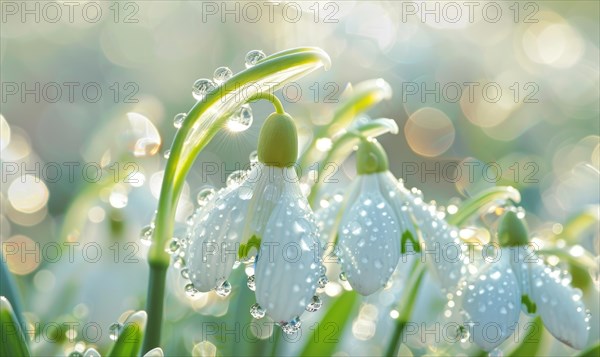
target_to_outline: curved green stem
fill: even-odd
[[[421,283],[426,271],[426,264],[420,264],[420,259],[415,259],[412,269],[411,276],[403,291],[399,305],[401,313],[397,319],[394,328],[391,340],[388,346],[385,356],[397,356],[402,340],[402,335],[404,330],[412,315],[415,305]]]
[[[237,74],[208,94],[191,109],[176,135],[171,148],[171,153],[164,172],[151,246],[148,255],[150,270],[147,304],[148,322],[143,349],[144,353],[160,345],[166,271],[170,261],[170,256],[165,250],[165,245],[172,237],[176,207],[187,175],[197,156],[222,127],[228,118],[240,105],[255,99],[266,99],[271,101],[279,112],[284,110],[280,102],[271,92],[291,81],[298,79],[320,67],[328,67],[330,62],[328,55],[318,48],[298,48],[277,53],[262,60],[252,67]]]
[[[376,137],[386,133],[398,134],[399,129],[394,119],[378,118],[358,126],[353,130],[345,132],[337,137],[333,137],[333,145],[327,153],[323,160],[321,160],[317,168],[317,179],[311,190],[308,199],[309,203],[314,207],[315,200],[319,197],[320,190],[325,182],[322,178],[325,170],[332,164],[336,165],[340,165],[343,160],[353,152],[355,146],[360,142],[361,138]]]
[[[459,226],[466,222],[470,217],[481,209],[485,205],[496,200],[511,200],[517,203],[520,202],[521,198],[519,191],[511,186],[496,186],[481,192],[477,195],[466,201],[460,206],[456,214],[449,216],[447,220],[448,223],[455,226]]]
[[[281,102],[276,96],[270,93],[266,93],[263,92],[253,95],[247,102],[261,99],[270,101],[274,106],[277,114],[285,114],[285,111]]]
[[[385,99],[390,99],[392,94],[391,86],[384,79],[375,79],[362,82],[356,85],[342,105],[335,110],[332,120],[326,125],[319,128],[304,152],[301,155],[298,161],[300,169],[307,167],[319,157],[319,153],[317,149],[317,141],[322,138],[327,138],[331,137],[348,126],[359,115]]]

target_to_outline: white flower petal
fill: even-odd
[[[541,264],[530,264],[529,269],[530,273],[531,291],[531,296],[537,307],[537,311],[540,315],[545,326],[552,335],[562,342],[576,349],[583,349],[586,345],[589,336],[588,325],[586,321],[586,310],[585,306],[581,300],[582,296],[581,292],[567,284],[567,281],[561,282],[560,271],[553,272],[548,268]]]
[[[412,203],[412,211],[417,224],[422,234],[424,245],[423,257],[435,273],[443,288],[453,290],[464,276],[466,272],[466,268],[464,260],[469,255],[463,250],[467,247],[462,244],[459,238],[457,230],[453,227],[448,225],[446,221],[438,216],[435,206],[428,205],[423,203],[420,197],[414,197]]]
[[[463,308],[466,313],[465,322],[475,343],[486,351],[491,351],[513,334],[519,319],[520,311],[520,291],[517,279],[511,269],[508,254],[502,254],[497,262],[489,263],[482,269],[480,275],[468,281],[464,291]]]
[[[262,163],[258,162],[254,167],[251,174],[248,176],[247,181],[253,184],[252,191],[247,192],[251,199],[243,230],[243,244],[254,235],[258,237],[262,236],[266,225],[275,207],[279,202],[287,183],[298,183],[298,179],[295,172],[289,168],[283,168],[268,166]]]
[[[318,239],[318,230],[308,203],[301,193],[298,183],[286,183],[286,187],[280,201],[274,210],[267,224],[262,238],[260,251],[255,268],[255,291],[257,302],[275,322],[287,322],[302,314],[315,293],[321,265],[320,251]]]
[[[186,255],[188,272],[190,280],[198,291],[205,292],[218,287],[228,278],[238,257],[238,251],[242,238],[242,233],[250,201],[247,192],[252,189],[252,183],[245,181],[242,185],[231,187],[221,191],[199,212],[199,216],[192,229],[190,241]]]
[[[348,201],[338,232],[338,246],[340,250],[340,258],[342,267],[352,288],[362,295],[369,295],[384,287],[398,264],[400,253],[400,229],[393,210],[381,194],[377,174],[361,175],[356,179],[362,182],[356,187],[361,190],[354,201]]]
[[[408,230],[414,239],[418,241],[418,236],[416,230],[411,204],[412,197],[408,191],[400,184],[390,172],[386,172],[385,174],[379,176],[379,179],[384,196],[388,199],[398,218],[401,229],[401,234]]]
[[[326,248],[328,243],[335,241],[335,237],[337,233],[337,227],[340,216],[340,210],[343,208],[344,200],[343,194],[338,193],[326,201],[325,205],[321,204],[320,208],[315,211],[315,217],[320,233],[322,247]]]

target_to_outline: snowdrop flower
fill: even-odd
[[[401,255],[411,249],[419,250],[416,232],[410,216],[409,207],[393,176],[388,170],[388,161],[385,152],[377,141],[364,139],[361,143],[357,152],[357,177],[344,200],[342,213],[337,231],[339,252],[342,268],[351,287],[362,295],[371,295],[386,285],[399,262]]]
[[[498,236],[501,247],[498,260],[485,265],[477,277],[468,280],[465,288],[463,306],[465,313],[465,323],[469,328],[473,341],[486,351],[491,351],[512,335],[516,328],[521,310],[529,314],[539,314],[545,326],[552,335],[562,342],[576,349],[583,349],[587,343],[589,326],[581,291],[570,286],[569,279],[565,279],[559,271],[553,271],[536,257],[531,257],[531,249],[527,249],[528,241],[527,230],[522,220],[518,218],[516,212],[510,211],[504,215],[498,231]]]
[[[422,194],[419,190],[415,189],[409,192],[400,183],[400,186],[408,200],[415,223],[419,228],[424,246],[423,256],[422,260],[426,262],[444,290],[449,291],[456,290],[459,283],[466,273],[469,256],[468,251],[468,246],[462,243],[459,237],[458,230],[445,221],[443,213],[439,212],[434,204],[428,204],[424,202]]]
[[[260,132],[258,151],[258,161],[239,182],[231,182],[229,186],[221,191],[198,213],[191,231],[190,243],[187,249],[187,273],[194,289],[205,292],[214,289],[223,296],[231,290],[227,280],[237,260],[253,257],[256,251],[255,276],[249,277],[248,286],[255,291],[257,302],[251,309],[252,316],[259,318],[267,314],[276,322],[280,323],[286,332],[292,333],[300,327],[299,317],[305,309],[315,311],[321,304],[315,293],[319,279],[324,271],[319,253],[319,233],[310,207],[302,193],[294,166],[297,156],[298,146],[296,128],[292,118],[286,114],[274,113],[267,118]]]

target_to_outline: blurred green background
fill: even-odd
[[[147,278],[146,247],[138,243],[139,230],[150,221],[155,209],[167,150],[175,132],[171,118],[195,104],[190,87],[197,78],[211,78],[214,68],[228,65],[235,73],[243,69],[246,52],[258,48],[269,54],[291,47],[318,46],[330,54],[333,65],[328,72],[319,71],[278,93],[288,111],[301,121],[302,142],[309,138],[313,125],[327,122],[350,84],[381,77],[391,84],[394,96],[369,112],[370,117],[395,118],[401,134],[380,138],[389,154],[393,173],[424,191],[426,199],[446,204],[450,199],[467,197],[484,187],[505,183],[519,188],[536,236],[555,238],[557,246],[579,244],[599,258],[598,206],[600,202],[599,5],[598,1],[464,2],[230,2],[173,1],[107,2],[1,2],[1,146],[2,150],[1,231],[4,257],[17,280],[32,329],[54,321],[94,322],[103,328],[99,341],[87,342],[80,327],[62,332],[59,343],[43,337],[33,350],[43,355],[68,353],[94,344],[102,350],[109,346],[108,326],[127,310],[143,308]],[[247,292],[236,291],[224,301],[211,293],[191,301],[185,296],[179,276],[174,270],[170,279],[171,293],[167,298],[166,352],[186,354],[203,339],[199,323],[235,323],[237,314],[249,320],[247,309],[254,300]],[[219,134],[200,157],[184,191],[178,213],[179,233],[193,208],[195,194],[205,185],[224,186],[226,174],[248,163],[248,154],[255,149],[260,124],[271,110],[265,103],[254,104],[254,126],[245,132]],[[396,297],[392,292],[368,299],[358,309],[334,351],[340,355],[377,354],[385,350],[375,337],[388,338],[385,307]],[[585,275],[582,285],[593,317],[590,343],[598,339],[598,269]],[[210,341],[227,353],[268,353],[269,344],[220,342],[211,337]],[[563,234],[569,220],[582,215],[591,222],[575,235]],[[353,159],[341,165],[336,177],[343,183],[354,177]],[[218,163],[218,172],[208,176],[201,174],[202,162]],[[444,348],[413,342],[418,350],[443,354]],[[574,352],[554,341],[548,348],[557,355]],[[287,343],[278,353],[296,353],[303,343]],[[334,281],[326,295],[338,296],[344,287]],[[17,252],[7,251],[7,242],[20,248]],[[462,177],[456,180],[456,167],[462,168]],[[264,328],[261,337],[271,336],[270,329]],[[97,166],[103,169],[96,183]]]

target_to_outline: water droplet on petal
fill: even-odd
[[[194,82],[192,89],[193,89],[192,94],[194,98],[198,101],[202,100],[206,95],[206,94],[212,90],[216,87],[215,83],[209,79],[208,79],[202,78],[204,79],[199,79]]]
[[[319,297],[315,295],[312,299],[310,303],[306,306],[306,311],[311,312],[313,312],[318,311],[321,306],[322,306],[322,302]]]
[[[321,288],[325,288],[326,286],[329,281],[326,275],[321,275],[318,281],[318,287]]]
[[[187,268],[185,268],[181,270],[181,274],[182,278],[187,279],[189,279],[189,272]]]
[[[245,171],[241,170],[238,170],[233,172],[227,177],[226,181],[226,185],[229,187],[234,185],[238,185],[242,183],[245,176]]]
[[[341,272],[339,276],[339,279],[342,281],[347,281],[347,277],[345,272]]]
[[[215,290],[217,294],[218,295],[222,297],[227,297],[231,292],[232,288],[230,283],[226,280],[218,287]]]
[[[260,50],[253,50],[248,52],[245,58],[245,64],[246,68],[249,68],[253,66],[258,62],[263,59],[267,57],[266,56],[264,52]]]
[[[256,276],[252,275],[248,277],[247,281],[247,285],[250,290],[255,291],[255,277]]]
[[[291,320],[292,321],[282,323],[281,326],[283,332],[289,335],[294,333],[298,331],[299,330],[301,326],[301,322],[298,316]]]
[[[173,124],[175,128],[180,129],[183,124],[184,120],[186,119],[187,115],[186,113],[179,113],[177,114],[176,114],[173,120]]]
[[[261,307],[258,303],[256,303],[251,306],[250,311],[251,316],[256,319],[260,319],[264,317],[266,312],[266,310]]]
[[[201,207],[205,206],[214,196],[216,191],[212,188],[206,188],[199,191],[196,198],[198,206]]]
[[[192,283],[190,283],[185,286],[185,290],[186,294],[190,297],[194,297],[199,291],[196,289]]]
[[[175,256],[173,263],[173,267],[176,269],[180,269],[184,267],[185,267],[185,261],[183,257],[179,256],[177,256],[176,258]]]
[[[214,82],[218,84],[220,84],[232,77],[233,73],[231,69],[223,66],[224,67],[219,67],[214,71],[213,78]]]

